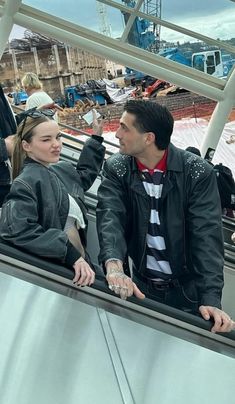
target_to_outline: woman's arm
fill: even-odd
[[[93,129],[95,134],[89,139],[87,141],[84,146],[79,159],[77,165],[76,169],[79,175],[83,189],[86,191],[89,189],[95,180],[101,169],[104,158],[105,152],[105,148],[102,144],[103,140],[105,140],[101,137],[103,130],[103,118],[99,123],[93,110]]]

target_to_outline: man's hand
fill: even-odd
[[[13,153],[15,141],[15,135],[11,135],[6,138],[5,139],[6,148],[8,153],[8,156],[11,157]]]
[[[95,274],[94,272],[86,261],[81,257],[74,263],[73,267],[75,272],[74,280],[73,278],[73,283],[77,285],[78,286],[89,286],[94,283],[95,278]]]
[[[145,296],[136,285],[132,280],[131,278],[124,274],[121,261],[110,261],[106,263],[107,274],[106,277],[109,287],[109,289],[115,292],[115,294],[120,295],[121,299],[126,300],[128,296],[129,297],[133,295],[140,299],[144,299],[146,297]]]
[[[234,329],[235,329],[235,322],[230,318],[228,314],[221,310],[215,307],[209,306],[203,306],[203,305],[199,307],[199,311],[204,319],[206,320],[213,319],[214,321],[214,325],[210,331],[214,333],[219,332],[229,332]]]

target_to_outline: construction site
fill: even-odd
[[[234,188],[235,168],[235,0],[200,0],[196,2],[157,0],[53,0],[0,0],[0,73],[1,77],[0,138],[0,285],[1,295],[0,318],[2,329],[0,336],[0,395],[2,404],[199,404],[234,404],[235,354],[235,192]]]
[[[111,61],[84,51],[43,35],[26,30],[23,38],[10,40],[0,62],[1,80],[5,93],[15,94],[16,99],[12,99],[13,103],[23,105],[26,100],[21,100],[23,90],[21,80],[25,73],[30,72],[36,73],[43,85],[43,89],[50,95],[52,99],[63,106],[63,111],[58,114],[61,123],[77,128],[89,131],[89,126],[82,118],[83,114],[93,108],[100,109],[102,114],[107,118],[106,130],[116,130],[121,113],[123,103],[128,97],[149,98],[167,106],[173,114],[176,120],[184,118],[197,118],[202,117],[209,118],[213,112],[215,105],[214,101],[178,87],[171,83],[166,82],[126,67],[116,64]],[[204,69],[200,63],[206,55],[210,61],[210,71],[206,63],[205,68],[207,73],[223,76],[225,70],[227,74],[231,68],[232,55],[226,65],[222,62],[223,54],[209,48],[205,51],[205,44],[197,42],[176,47],[165,41],[161,40],[161,26],[136,17],[127,39],[129,43],[187,66],[193,63],[195,68]],[[100,32],[106,35],[110,35],[110,25],[108,21],[106,6],[101,3],[97,2],[97,11],[100,23]],[[143,1],[143,12],[161,19],[161,0]],[[112,97],[107,90],[108,86],[115,88],[117,94],[122,94],[119,98]],[[224,70],[218,70],[218,60],[216,70],[211,59],[221,57],[220,67]],[[127,7],[135,7],[136,1],[122,0]],[[130,16],[123,11],[123,20],[126,25]],[[228,120],[233,119],[233,113]]]

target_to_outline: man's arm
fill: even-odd
[[[214,319],[214,325],[212,329],[213,332],[224,332],[229,331],[234,327],[234,323],[226,313],[221,310],[221,299],[223,284],[223,267],[224,263],[223,256],[223,240],[220,201],[214,172],[208,168],[208,171],[198,177],[200,178],[194,184],[190,195],[186,217],[186,225],[188,229],[190,242],[189,245],[189,250],[191,257],[195,279],[199,296],[200,305],[199,310],[203,318],[207,320],[210,318]]]
[[[97,228],[100,244],[100,254],[99,256],[100,262],[104,264],[106,272],[106,278],[110,289],[113,291],[123,299],[134,295],[139,298],[144,298],[144,296],[131,279],[124,273],[123,266],[123,262],[127,253],[127,248],[125,236],[127,223],[128,222],[127,201],[128,196],[124,193],[124,185],[121,179],[112,168],[112,160],[105,162],[101,184],[98,191],[97,220]]]

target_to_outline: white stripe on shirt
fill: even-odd
[[[155,222],[157,225],[161,225],[160,224],[159,214],[158,211],[157,211],[153,209],[151,209],[150,219],[150,223],[154,224]]]
[[[153,270],[164,273],[165,274],[172,274],[172,272],[168,261],[158,261],[152,256],[147,255],[147,268]]]
[[[159,199],[161,197],[162,189],[163,185],[162,184],[158,185],[151,183],[150,183],[143,181],[143,184],[145,188],[147,194],[151,197],[156,197],[154,198]]]
[[[152,236],[148,234],[147,235],[146,241],[149,248],[153,248],[159,250],[165,250],[166,248],[164,238],[161,236]]]

